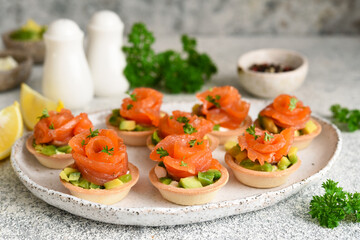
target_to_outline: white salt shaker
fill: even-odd
[[[118,96],[128,90],[129,84],[123,73],[126,63],[125,56],[121,50],[124,25],[117,14],[111,11],[104,10],[98,12],[93,15],[88,25],[88,35],[89,33],[87,52],[87,56],[92,75],[95,88],[95,95],[102,97],[111,97]]]
[[[71,20],[65,19],[59,19],[50,24],[49,28],[44,35],[46,50],[43,75],[42,89],[45,96],[56,101],[61,99],[64,103],[65,107],[73,109],[77,109],[85,107],[92,99],[94,94],[93,83],[90,70],[86,59],[83,44],[83,39],[84,35],[76,23]]]

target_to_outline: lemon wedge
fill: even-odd
[[[15,100],[14,104],[5,108],[0,111],[0,160],[4,159],[10,155],[11,148],[14,143],[18,138],[22,136],[23,132],[23,125],[22,118],[19,106],[19,103]]]
[[[33,130],[34,127],[38,120],[38,117],[42,115],[42,112],[45,108],[50,111],[53,110],[60,111],[64,106],[60,100],[58,103],[43,96],[39,93],[31,88],[27,85],[23,83],[21,86],[20,95],[20,103],[21,111],[25,125],[29,130]]]

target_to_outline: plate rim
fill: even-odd
[[[219,210],[235,206],[240,206],[244,203],[255,200],[260,197],[265,197],[269,195],[276,195],[287,192],[291,192],[281,200],[275,200],[274,203],[268,204],[264,204],[263,207],[255,206],[257,207],[239,213],[227,214],[223,216],[215,216],[209,219],[201,220],[189,221],[190,223],[201,222],[222,217],[240,214],[242,213],[256,211],[270,206],[294,194],[299,191],[305,186],[314,181],[321,178],[333,165],[341,151],[343,142],[340,130],[331,122],[315,114],[311,115],[321,122],[330,126],[335,131],[337,140],[335,151],[325,166],[317,172],[310,176],[286,187],[281,189],[269,191],[259,194],[252,195],[244,198],[229,200],[218,202],[211,202],[203,205],[185,206],[177,206],[176,208],[162,207],[127,207],[107,205],[92,202],[78,198],[72,195],[44,187],[31,180],[20,167],[15,158],[17,150],[23,149],[22,145],[25,138],[31,134],[31,132],[25,134],[15,142],[12,148],[10,160],[13,169],[18,177],[28,190],[37,197],[51,205],[66,211],[68,210],[53,204],[36,195],[29,187],[31,186],[39,192],[47,193],[47,195],[53,195],[59,198],[63,203],[70,201],[70,204],[81,204],[81,207],[95,208],[101,211],[111,212],[115,212],[119,214],[124,213],[134,215],[149,214],[149,209],[151,209],[151,214],[167,215],[182,214],[198,212],[209,210]],[[179,225],[185,223],[157,224],[139,224],[126,224],[129,225],[157,226],[170,225]],[[89,116],[104,113],[109,109],[89,112]],[[78,214],[74,214],[87,218],[89,217]],[[127,225],[124,223],[116,223],[114,224]]]

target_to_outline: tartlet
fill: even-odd
[[[192,113],[213,122],[214,128],[210,134],[218,138],[221,145],[228,141],[233,139],[242,134],[252,123],[252,119],[248,115],[250,104],[242,100],[238,90],[231,86],[225,86],[221,87],[214,87],[208,90],[198,94],[196,96],[203,104],[197,104],[193,106]],[[228,131],[221,131],[225,128]]]
[[[113,112],[106,117],[106,125],[108,129],[115,130],[119,137],[123,139],[125,144],[133,146],[145,146],[148,137],[154,132],[158,125],[162,114],[160,110],[163,96],[160,92],[150,88],[135,88],[128,98],[124,98],[120,109],[114,109]]]
[[[85,189],[74,185],[70,183],[65,181],[60,178],[61,183],[69,190],[71,194],[79,198],[93,202],[103,204],[110,205],[120,201],[127,196],[130,190],[137,182],[139,178],[139,171],[137,167],[130,163],[129,162],[128,167],[129,171],[132,177],[132,180],[116,188],[110,189]]]

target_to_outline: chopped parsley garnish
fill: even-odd
[[[157,149],[156,152],[156,153],[160,155],[160,158],[170,155],[169,154],[165,149],[162,148],[164,147],[161,147]]]
[[[215,124],[213,128],[213,131],[219,131],[220,129],[220,124]]]
[[[298,101],[299,100],[295,98],[291,98],[290,100],[289,109],[291,111],[293,111],[296,107],[296,105]]]
[[[190,140],[189,143],[190,147],[193,147],[195,145],[196,141],[196,139],[192,139],[194,140]]]
[[[200,141],[202,142],[197,142],[197,145],[199,145],[203,144],[204,141]]]
[[[86,145],[85,140],[82,140],[81,143],[82,146]]]
[[[189,119],[188,118],[184,116],[181,116],[177,118],[176,121],[180,123],[185,123],[185,124],[189,122]]]
[[[40,120],[41,120],[41,119],[50,117],[47,109],[45,108],[44,110],[43,108],[42,115],[37,118]]]
[[[136,94],[130,94],[130,92],[129,91],[125,92],[129,95],[132,101],[137,101],[137,99]]]
[[[90,135],[87,136],[87,138],[92,138],[96,136],[98,136],[99,132],[99,130],[97,129],[93,131],[92,130],[90,127],[89,131],[90,129]]]
[[[102,150],[100,151],[106,153],[109,155],[113,155],[114,149],[115,148],[108,149],[108,148],[107,144],[105,147],[104,146]]]
[[[173,119],[173,116],[170,116],[169,119]]]
[[[134,106],[132,104],[128,104],[127,106],[127,110],[129,110]]]
[[[191,125],[189,123],[185,123],[183,127],[184,133],[187,134],[191,134],[197,132],[196,128],[195,128]]]
[[[182,160],[180,166],[185,166],[186,168],[188,164],[183,161]]]
[[[266,132],[265,131],[264,141],[268,141],[273,138],[274,138],[274,137]]]
[[[253,136],[254,136],[255,140],[261,136],[257,135],[256,136],[255,125],[253,125],[249,127],[246,129],[246,132]]]
[[[54,129],[54,126],[52,122],[49,126],[49,129]]]
[[[209,95],[207,95],[205,99],[207,99],[205,100],[215,105],[215,107],[219,108],[221,107],[218,101],[218,99],[219,101],[221,97],[220,95],[216,95],[215,98],[213,96]]]

